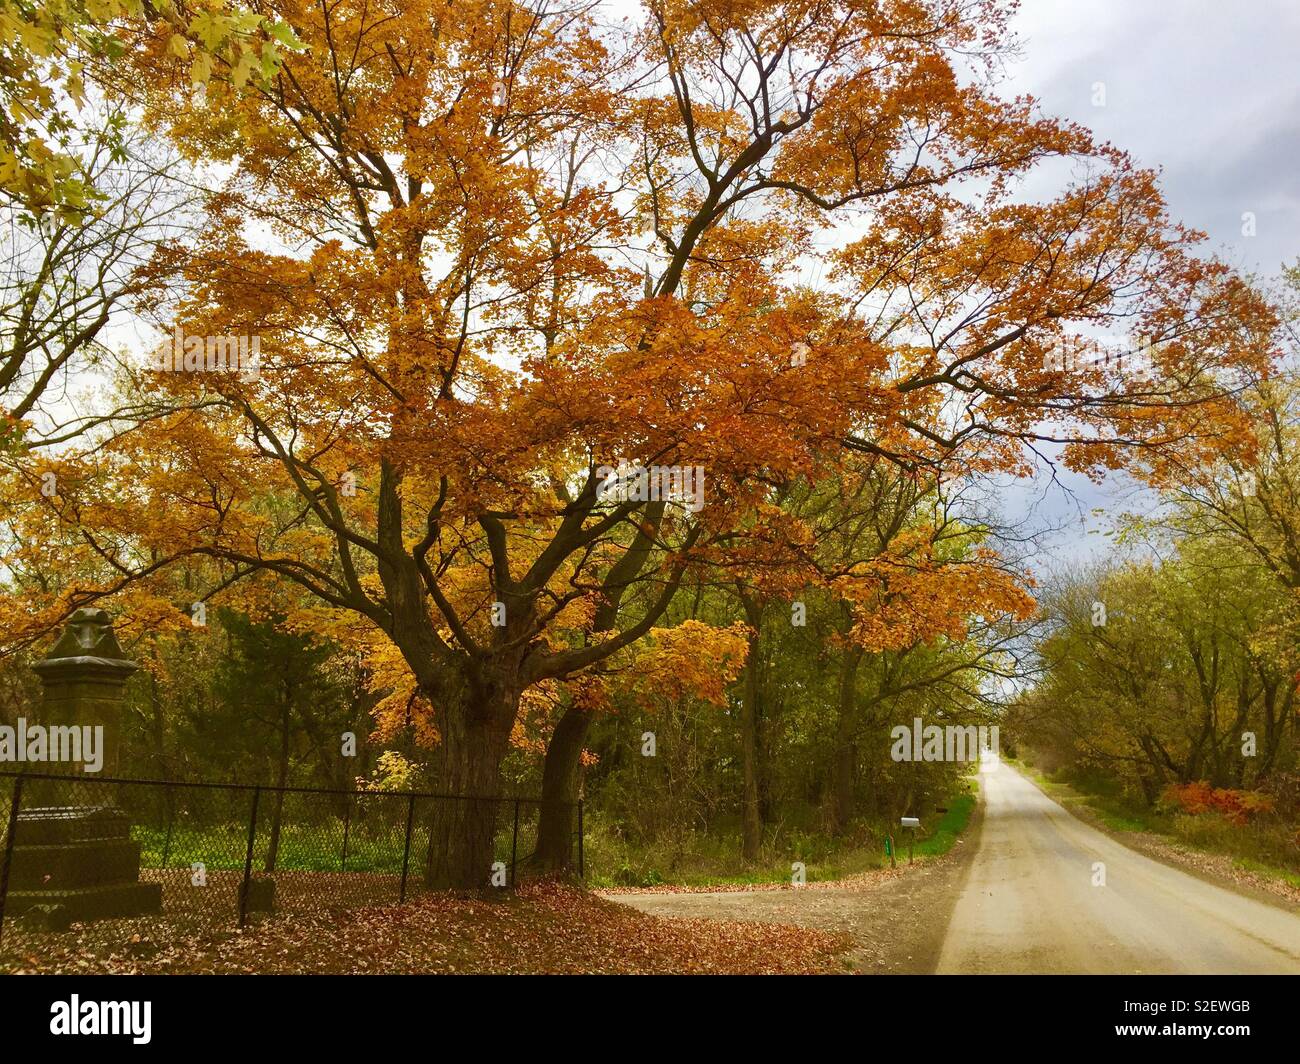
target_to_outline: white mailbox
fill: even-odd
[[[907,817],[905,816],[901,818],[901,824],[903,827],[916,828],[920,827],[919,818],[913,817]]]

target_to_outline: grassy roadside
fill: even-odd
[[[1249,881],[1293,899],[1300,890],[1300,871],[1286,866],[1273,857],[1275,841],[1256,829],[1239,829],[1217,816],[1207,814],[1194,817],[1138,807],[1126,800],[1117,788],[1100,781],[1072,780],[1068,782],[1041,770],[1028,761],[1007,758],[1008,762],[1036,783],[1051,798],[1082,819],[1115,835],[1127,836],[1126,842],[1144,839],[1178,862],[1235,879]],[[1182,859],[1192,853],[1214,859],[1210,866]]]
[[[931,833],[917,839],[914,853],[919,857],[933,858],[941,856],[949,851],[969,824],[978,801],[978,775],[971,778],[971,791],[958,794],[950,800],[947,809]]]
[[[783,845],[766,847],[757,864],[747,866],[740,857],[738,839],[698,835],[669,846],[638,849],[594,833],[587,840],[587,882],[595,889],[674,886],[687,888],[790,885],[794,862],[803,863],[807,883],[839,880],[890,867],[883,845],[884,825],[872,824],[864,832],[867,840],[850,844],[825,836],[793,833]],[[918,861],[936,859],[949,851],[969,824],[978,801],[978,775],[967,778],[969,789],[957,791],[928,824],[924,818],[913,851]],[[907,862],[907,833],[894,827],[894,842],[903,866]]]
[[[1067,808],[1082,806],[1093,815],[1090,819],[1100,822],[1112,831],[1168,834],[1167,818],[1161,816],[1154,811],[1137,809],[1125,801],[1118,792],[1097,788],[1090,789],[1056,779],[1025,760],[1003,758],[1010,764],[1033,780],[1046,794]]]

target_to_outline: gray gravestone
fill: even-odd
[[[139,882],[140,844],[130,839],[130,819],[116,804],[113,785],[80,781],[84,764],[67,762],[27,767],[29,772],[52,773],[69,779],[25,781],[11,864],[7,914],[37,916],[54,929],[75,921],[134,916],[161,911],[161,885]],[[103,728],[103,761],[97,776],[112,776],[117,773],[123,686],[139,666],[125,658],[105,610],[81,609],[74,612],[48,657],[34,665],[44,684],[41,725]]]

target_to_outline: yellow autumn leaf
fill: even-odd
[[[210,80],[212,64],[211,57],[206,53],[200,53],[196,58],[191,67],[191,82],[196,85],[205,84]]]

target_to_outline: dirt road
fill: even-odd
[[[1140,854],[1077,819],[1008,766],[995,762],[982,766],[983,820],[944,860],[872,884],[800,891],[622,895],[616,899],[656,914],[792,923],[848,931],[860,944],[850,963],[864,972],[1049,973],[1300,973],[1300,914],[1222,887]]]
[[[1011,768],[995,763],[981,773],[986,805],[982,839],[947,929],[937,971],[947,973],[1300,973],[1300,916],[1212,884],[1141,855],[1076,819]]]

